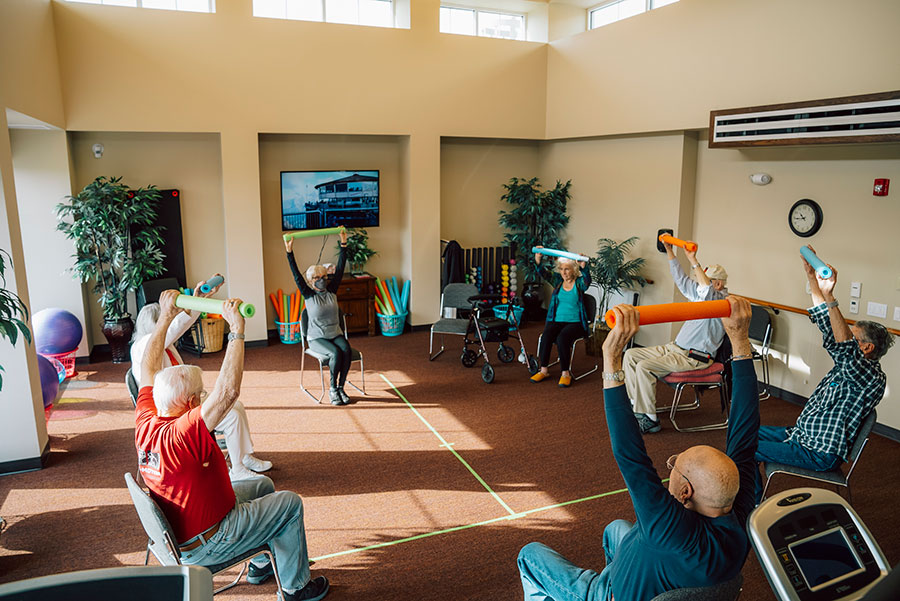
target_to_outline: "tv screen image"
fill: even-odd
[[[282,230],[307,230],[340,226],[353,227],[373,227],[379,225],[379,202],[380,180],[378,170],[353,171],[281,171]]]

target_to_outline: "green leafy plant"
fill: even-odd
[[[570,191],[571,179],[564,184],[558,181],[553,189],[542,191],[537,177],[526,180],[513,177],[509,183],[502,185],[507,192],[500,198],[513,206],[509,211],[500,210],[499,224],[509,231],[503,237],[508,245],[517,247],[517,259],[527,282],[539,282],[543,274],[532,258],[531,247],[540,245],[549,248],[563,249],[562,235],[569,222],[569,217],[566,213],[568,201],[571,197]]]
[[[74,242],[76,250],[73,274],[81,282],[95,281],[94,292],[98,294],[105,320],[113,321],[129,317],[127,310],[127,294],[140,286],[145,280],[155,278],[163,272],[162,227],[155,225],[160,194],[154,186],[132,190],[117,177],[109,178],[102,176],[97,178],[76,195],[67,197],[68,202],[57,205],[58,229]]]
[[[640,273],[645,263],[645,258],[625,259],[639,239],[635,236],[618,243],[610,238],[602,238],[597,241],[598,247],[596,257],[592,259],[589,265],[592,280],[600,286],[602,294],[599,310],[605,310],[608,301],[611,294],[619,292],[624,288],[628,288],[637,285],[643,286],[648,282]]]
[[[348,229],[347,250],[347,259],[351,267],[351,273],[360,273],[364,271],[365,265],[370,258],[378,253],[368,246],[368,235],[366,230],[361,228]],[[338,239],[337,246],[337,251],[340,252],[340,242]]]
[[[0,248],[0,338],[7,338],[14,347],[18,341],[19,331],[29,344],[32,339],[27,323],[29,312],[26,306],[17,294],[7,289],[6,276],[5,277],[7,266],[12,267],[12,260],[10,254],[6,251]],[[3,382],[2,375],[4,368],[0,365],[0,390]]]

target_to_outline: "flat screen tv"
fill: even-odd
[[[342,225],[348,227],[374,227],[379,225],[379,202],[380,180],[379,170],[343,171],[281,171],[282,231],[329,228]]]

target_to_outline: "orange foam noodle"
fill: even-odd
[[[274,293],[269,293],[269,297],[276,311],[277,316],[279,321],[284,322],[283,317],[281,314],[281,308],[278,302]]]
[[[660,241],[676,246],[679,246],[690,252],[696,252],[698,248],[698,244],[692,241],[687,241],[676,238],[668,234],[662,234],[658,237]]]
[[[728,300],[721,300],[694,302],[674,303],[639,306],[635,307],[639,313],[639,324],[644,325],[700,319],[727,317],[731,315],[731,306]],[[612,310],[608,310],[605,315],[605,320],[610,329],[616,326],[615,316]]]

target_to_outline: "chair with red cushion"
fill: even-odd
[[[728,424],[730,403],[726,383],[726,368],[722,362],[717,361],[706,367],[693,370],[671,373],[658,379],[674,389],[675,393],[673,401],[669,409],[669,417],[676,430],[686,432],[704,431],[727,428]],[[689,427],[679,427],[676,418],[684,389],[689,386],[693,388],[695,400],[693,405],[688,405],[681,408],[699,408],[702,391],[710,389],[718,389],[720,398],[723,421],[705,425]]]

